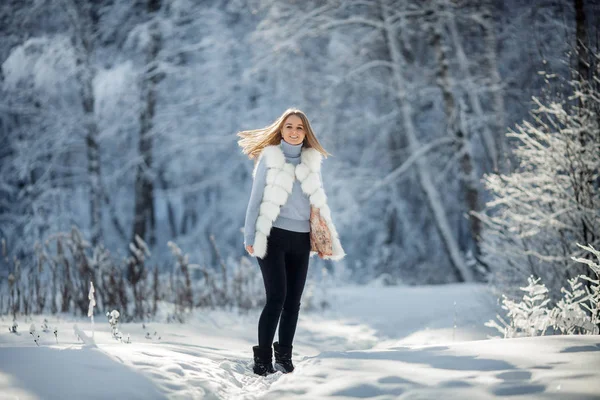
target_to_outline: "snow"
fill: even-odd
[[[7,59],[0,65],[4,76],[3,83],[7,89],[17,90],[25,88],[32,88],[44,90],[51,95],[57,96],[64,95],[64,91],[73,88],[73,75],[75,71],[75,56],[68,37],[58,35],[53,37],[47,36],[43,37],[31,38],[15,48]]]
[[[596,336],[555,336],[508,339],[487,339],[495,332],[483,324],[497,313],[497,303],[486,287],[478,284],[456,284],[440,286],[347,286],[328,289],[332,307],[322,312],[302,311],[294,344],[295,372],[287,375],[278,372],[265,378],[253,375],[251,347],[255,344],[259,309],[246,314],[219,310],[196,310],[183,325],[155,322],[119,324],[119,330],[132,343],[123,343],[114,339],[106,319],[96,318],[94,338],[89,318],[65,316],[40,316],[19,320],[19,327],[41,326],[39,348],[28,332],[8,333],[13,321],[5,316],[0,322],[0,399],[116,398],[121,399],[271,399],[292,398],[315,399],[329,398],[428,399],[442,396],[446,399],[493,399],[506,397],[526,399],[597,399],[600,388],[600,339]],[[53,333],[55,327],[59,330],[57,339]]]

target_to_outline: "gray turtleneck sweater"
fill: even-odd
[[[308,197],[303,193],[299,181],[295,178],[292,191],[286,202],[280,209],[279,217],[274,221],[273,226],[290,231],[301,232],[310,232],[310,203]],[[267,167],[264,160],[260,160],[257,165],[254,180],[245,218],[244,235],[244,242],[245,246],[254,244],[256,224],[266,182]],[[301,161],[301,156],[302,144],[296,145],[292,145],[282,140],[280,146],[286,158],[286,162],[297,166]]]

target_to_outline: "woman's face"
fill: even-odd
[[[302,143],[306,135],[302,120],[299,116],[295,115],[288,116],[283,125],[282,132],[283,139],[288,143],[293,145],[297,145]]]

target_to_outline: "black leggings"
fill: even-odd
[[[279,343],[283,346],[291,346],[294,336],[297,324],[301,296],[305,285],[309,262],[310,246],[310,238],[309,233],[300,233],[273,227],[267,241],[267,253],[264,259],[257,258],[263,277],[266,294],[266,303],[259,320],[258,329],[259,347],[271,348],[279,318]]]

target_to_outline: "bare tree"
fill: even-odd
[[[448,12],[446,22],[456,57],[459,73],[462,78],[461,86],[463,87],[468,100],[468,104],[479,121],[485,120],[485,112],[479,94],[479,87],[469,68],[469,60],[465,52],[459,32],[454,12]],[[481,134],[488,159],[491,163],[493,171],[497,171],[499,163],[499,151],[497,147],[497,140],[493,132],[490,128],[489,124],[483,123],[478,131]],[[446,10],[452,10],[450,3],[446,0],[441,0]],[[491,68],[495,68],[494,64]],[[488,51],[494,51],[493,49]]]
[[[508,158],[506,153],[505,132],[505,121],[504,88],[498,69],[497,44],[496,30],[494,22],[496,15],[495,3],[491,0],[485,0],[475,3],[480,5],[480,14],[472,18],[476,21],[481,21],[481,26],[484,32],[484,37],[485,53],[484,53],[486,72],[485,74],[489,80],[488,87],[492,94],[494,126],[494,141],[497,152],[497,162],[499,171],[504,172],[508,170]]]
[[[102,223],[102,208],[103,196],[101,180],[101,165],[99,143],[98,139],[99,133],[95,113],[95,99],[93,85],[96,69],[94,65],[94,41],[99,17],[98,12],[99,3],[91,0],[78,1],[70,0],[63,0],[63,4],[70,21],[72,30],[71,39],[75,54],[77,68],[76,77],[80,89],[80,93],[84,115],[83,126],[85,130],[85,141],[87,150],[90,197],[91,242],[95,245],[102,241],[103,236]]]
[[[408,140],[409,149],[411,153],[417,152],[421,146],[412,118],[412,110],[407,97],[405,81],[401,69],[406,63],[398,41],[399,35],[397,25],[393,23],[394,16],[389,6],[385,4],[384,0],[380,0],[383,29],[392,62],[393,77],[399,105],[401,109],[404,132]],[[440,198],[439,193],[433,182],[429,166],[425,158],[419,156],[415,161],[421,187],[425,193],[441,238],[455,270],[456,278],[460,281],[470,281],[474,280],[473,272],[466,265],[451,230],[443,204]]]
[[[436,82],[442,93],[447,132],[455,138],[455,142],[459,145],[457,156],[460,160],[459,164],[461,169],[460,180],[470,226],[470,235],[475,257],[479,259],[480,253],[479,238],[481,231],[481,221],[471,213],[481,211],[478,180],[477,174],[474,165],[471,141],[472,137],[470,129],[464,122],[464,103],[461,109],[455,97],[450,74],[451,50],[449,44],[444,42],[445,33],[445,26],[444,22],[446,13],[452,11],[446,10],[444,2],[433,1],[429,3],[431,19],[430,26],[431,44],[437,57]]]
[[[142,100],[144,105],[140,117],[140,130],[138,148],[141,161],[137,165],[136,172],[134,201],[135,205],[132,238],[133,243],[136,235],[149,242],[152,247],[156,243],[155,228],[154,181],[152,166],[153,162],[153,119],[155,114],[156,100],[156,86],[160,80],[162,73],[158,67],[157,57],[161,48],[161,34],[159,22],[155,17],[161,6],[161,0],[148,0],[147,7],[147,12],[154,20],[150,21],[149,28],[150,40],[146,50],[146,67],[143,74],[142,83]]]
[[[589,48],[589,43],[586,22],[586,14],[584,6],[584,0],[574,0],[575,17],[576,27],[576,43],[577,71],[579,78],[585,80],[589,79],[590,73],[590,60],[588,56]]]

